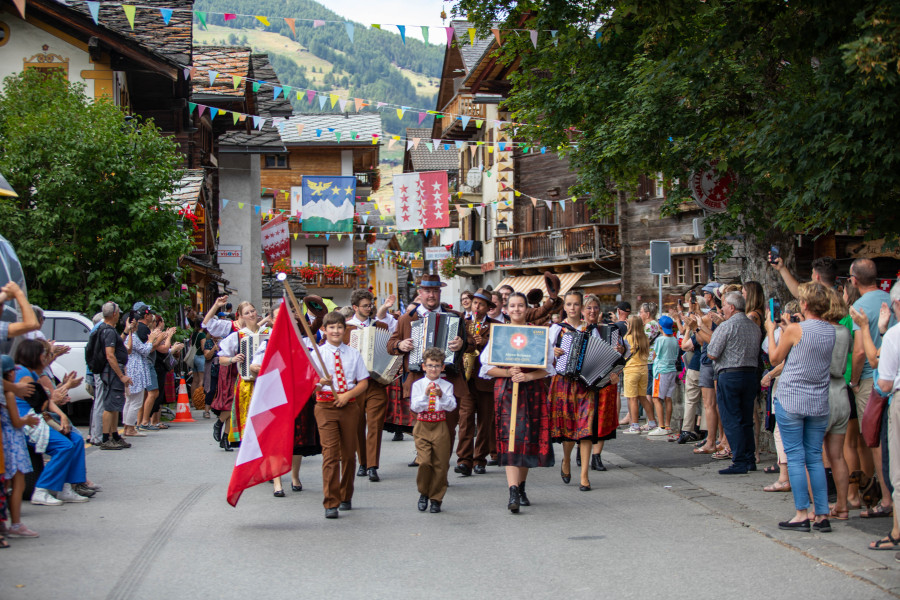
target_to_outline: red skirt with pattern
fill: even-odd
[[[550,435],[553,442],[589,440],[593,442],[598,441],[597,424],[597,407],[598,393],[596,389],[589,388],[580,382],[561,375],[555,375],[552,379],[549,392],[549,401]]]
[[[618,409],[618,385],[614,384],[610,384],[600,389],[597,397],[596,422],[595,431],[598,440],[604,440],[615,439],[619,420]]]
[[[212,408],[219,411],[231,411],[234,397],[236,380],[238,375],[237,367],[234,363],[226,366],[220,366],[218,377],[218,385],[216,395],[211,405]]]
[[[518,391],[515,447],[513,451],[509,451],[509,440],[513,382],[508,378],[495,378],[494,385],[496,442],[500,465],[532,468],[539,467],[553,467],[555,460],[550,435],[549,404],[547,398],[547,388],[544,379],[519,383]]]
[[[398,432],[411,434],[416,420],[415,414],[411,412],[409,405],[409,401],[403,398],[402,385],[399,378],[387,387],[388,399],[383,430],[394,433]]]

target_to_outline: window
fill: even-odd
[[[54,319],[54,339],[57,342],[61,342],[65,343],[76,342],[86,343],[90,334],[90,330],[82,323],[73,319],[62,318]]]
[[[10,33],[10,29],[8,25],[0,20],[0,46],[4,45],[9,41]]]
[[[662,285],[665,286],[669,286],[670,284],[670,276],[668,275],[664,275],[666,276],[662,276]]]
[[[676,285],[685,285],[686,283],[687,259],[677,259],[675,262]]]
[[[657,173],[655,184],[655,197],[660,198],[664,198],[665,194],[664,179],[661,173]]]
[[[495,205],[491,203],[488,203],[484,210],[485,218],[485,234],[484,241],[491,241],[493,236],[493,218],[492,218]]]
[[[702,259],[696,257],[693,261],[693,283],[696,284],[703,282],[702,275]]]
[[[69,59],[54,53],[49,52],[49,46],[45,45],[43,47],[44,53],[38,53],[31,57],[23,60],[25,70],[37,70],[48,75],[53,72],[58,72],[62,74],[64,78],[68,78],[69,64]]]
[[[270,195],[266,195],[261,197],[260,202],[260,209],[262,214],[269,213],[274,207],[274,197]]]
[[[308,262],[322,265],[327,264],[327,246],[308,246]]]
[[[287,155],[266,154],[265,157],[265,168],[276,169],[287,169],[288,167]]]
[[[392,283],[389,283],[388,285],[389,291],[389,295],[393,295],[394,293],[394,287]]]

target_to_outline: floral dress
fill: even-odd
[[[9,480],[18,472],[29,473],[33,470],[24,432],[21,428],[17,428],[13,426],[7,407],[4,395],[0,393],[0,427],[2,427],[2,441],[5,458],[5,470],[4,479]]]

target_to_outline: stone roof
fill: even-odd
[[[380,113],[347,114],[328,114],[305,114],[295,115],[285,121],[280,129],[282,141],[286,144],[303,144],[324,145],[371,144],[374,134],[380,139],[382,134]],[[335,133],[340,133],[340,142],[337,141]],[[298,125],[302,125],[302,132],[298,132]],[[353,133],[357,134],[356,139],[351,138]]]
[[[439,144],[429,151],[425,142],[430,142],[432,133],[431,129],[421,128],[406,128],[407,140],[418,138],[422,141],[415,147],[408,150],[414,171],[459,170],[459,155],[455,145],[450,145],[450,150],[444,150],[443,145]]]
[[[484,37],[480,37],[476,34],[474,41],[474,45],[470,43],[469,34],[468,30],[475,26],[467,21],[452,21],[451,25],[454,29],[458,46],[462,57],[467,76],[475,68],[485,55],[494,41],[493,36]]]
[[[186,169],[174,192],[162,201],[165,204],[179,208],[193,208],[196,203],[200,198],[200,194],[204,183],[205,174],[203,169]]]
[[[282,152],[286,150],[277,129],[271,125],[271,121],[267,120],[262,129],[240,130],[229,131],[219,136],[218,140],[219,148],[226,152],[236,152],[254,150],[259,151]],[[260,86],[259,92],[252,92],[255,100],[256,113],[263,117],[281,116],[286,117],[291,115],[292,107],[289,101],[280,96],[277,100],[273,100],[274,94],[270,86]],[[251,54],[250,59],[250,78],[277,84],[281,84],[269,61],[268,54]]]
[[[250,70],[251,48],[236,46],[195,46],[193,53],[193,65],[198,70],[191,80],[192,94],[210,94],[240,98],[245,97],[246,87],[246,79]],[[211,87],[208,74],[209,70],[215,71],[217,76]],[[238,76],[242,78],[236,89],[233,83],[233,76]]]
[[[192,39],[193,0],[141,0],[136,6],[133,30],[119,4],[111,5],[101,5],[99,11],[99,26],[131,39],[156,54],[180,65],[190,64]],[[79,0],[55,0],[73,10],[86,15],[92,20],[87,3]],[[170,8],[174,10],[167,26],[162,18],[159,8]]]
[[[281,94],[278,98],[274,100],[274,92],[270,86],[260,86],[260,90],[255,93],[257,111],[259,115],[268,117],[277,116],[290,116],[293,111],[292,103]],[[270,62],[268,54],[260,53],[251,54],[251,78],[280,85],[280,82],[275,71]]]

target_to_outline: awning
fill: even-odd
[[[505,285],[510,285],[517,292],[526,293],[532,289],[540,289],[546,297],[548,293],[543,275],[534,275],[530,276],[526,276],[508,277],[501,281],[497,289]],[[561,288],[559,295],[561,296],[574,287],[583,276],[587,274],[586,272],[576,272],[572,273],[557,274],[560,280]]]
[[[692,245],[670,246],[670,255],[685,254],[699,254],[704,253],[704,245],[700,244],[701,245]],[[645,255],[650,256],[650,249],[645,250]]]
[[[586,281],[582,282],[581,287],[586,293],[591,293],[599,295],[614,295],[620,293],[621,283],[621,278],[615,278],[613,279],[609,279],[593,281]]]

